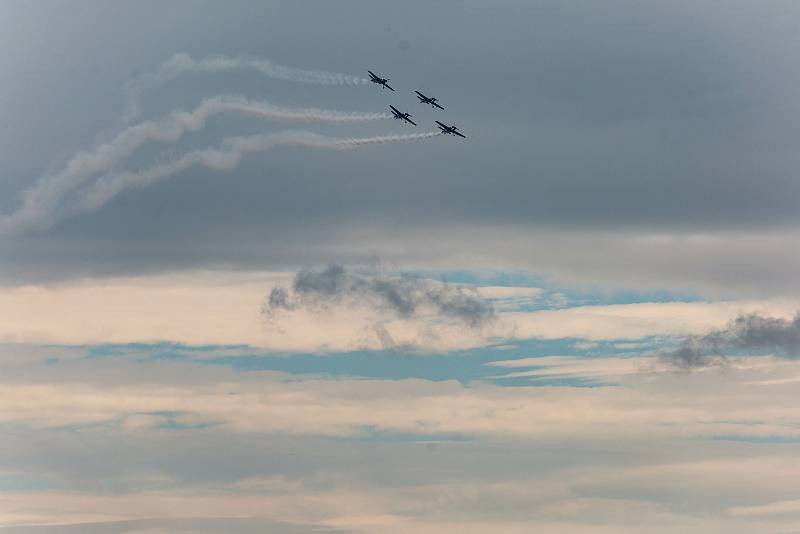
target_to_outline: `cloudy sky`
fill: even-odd
[[[795,147],[800,133],[800,5],[791,0],[563,1],[194,1],[6,0],[0,4],[0,487],[0,533],[320,532],[793,533],[800,522],[800,361],[800,154]],[[391,78],[394,93],[368,83],[366,69]],[[467,139],[439,135],[434,120],[458,125]],[[389,104],[411,113],[417,127],[391,120]],[[413,90],[439,97],[444,111],[417,103]]]

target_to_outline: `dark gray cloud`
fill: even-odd
[[[324,268],[305,268],[295,275],[291,295],[287,288],[280,286],[273,288],[265,300],[262,310],[267,317],[276,317],[283,310],[304,309],[314,311],[330,310],[336,306],[347,305],[366,305],[399,318],[407,319],[433,312],[437,318],[458,321],[472,328],[480,328],[495,319],[495,311],[492,303],[484,299],[474,290],[464,286],[433,282],[429,280],[406,276],[392,277],[377,273],[364,274],[351,272],[341,265],[331,264]],[[378,324],[375,330],[380,339],[389,342],[391,337],[385,328]]]
[[[379,244],[398,227],[422,235],[431,229],[493,227],[525,233],[533,228],[582,231],[631,229],[646,232],[768,230],[800,224],[796,202],[800,192],[797,176],[798,72],[788,51],[798,49],[798,3],[783,1],[756,4],[742,0],[654,3],[619,0],[578,5],[555,0],[445,3],[439,6],[417,0],[399,3],[255,1],[213,2],[129,2],[112,5],[98,1],[30,3],[12,0],[0,5],[0,34],[7,36],[0,68],[13,73],[0,88],[0,213],[11,213],[21,205],[20,194],[42,175],[58,171],[71,156],[118,132],[131,80],[145,79],[179,51],[198,59],[217,54],[268,58],[290,67],[362,75],[367,68],[391,76],[399,91],[390,95],[369,85],[323,87],[267,78],[257,72],[188,73],[141,94],[142,119],[153,119],[176,109],[190,110],[205,97],[232,93],[285,106],[381,112],[391,103],[410,112],[427,128],[435,118],[455,122],[471,136],[466,140],[440,138],[412,145],[372,147],[348,153],[322,153],[291,149],[249,156],[229,175],[193,168],[150,188],[122,193],[97,212],[80,214],[49,229],[0,241],[0,273],[6,280],[36,271],[48,277],[221,265],[290,267],[337,257],[327,248],[346,247],[345,239],[330,241],[367,221]],[[268,131],[274,126],[243,118],[222,117],[168,149],[178,153],[218,144],[221,137]],[[410,131],[395,124],[320,125],[319,134],[354,136]],[[161,145],[144,147],[119,169],[142,169],[165,157]],[[410,91],[416,89],[442,98],[446,111],[419,107]],[[274,242],[302,229],[302,251]],[[469,257],[495,257],[485,241],[468,251]],[[548,251],[554,260],[567,254],[563,245]],[[626,256],[619,262],[634,266],[640,259]],[[298,27],[309,37],[297,40]],[[459,236],[442,236],[445,244]]]
[[[800,312],[792,319],[766,317],[756,314],[741,315],[730,322],[725,328],[709,332],[701,336],[692,337],[684,341],[678,349],[661,354],[662,359],[684,370],[688,370],[724,363],[723,352],[727,350],[773,351],[777,354],[789,357],[800,357]]]

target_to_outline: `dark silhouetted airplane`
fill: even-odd
[[[415,126],[417,125],[410,118],[410,113],[403,113],[398,110],[393,106],[390,105],[391,110],[394,117],[394,119],[401,119]]]
[[[371,71],[367,70],[370,76],[370,81],[377,84],[394,91],[394,89],[388,85],[389,78],[382,78],[376,75]]]
[[[466,136],[460,133],[455,125],[451,126],[448,126],[438,121],[434,121],[439,125],[439,128],[443,134],[447,134],[459,136],[466,139]]]
[[[427,97],[419,91],[415,91],[420,102],[424,104],[429,104],[440,109],[445,110],[442,106],[437,103],[438,98],[432,97]]]

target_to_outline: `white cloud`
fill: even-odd
[[[373,308],[344,307],[333,314],[308,310],[296,310],[283,314],[279,323],[265,322],[259,311],[263,300],[273,286],[286,284],[291,278],[289,273],[223,272],[182,272],[163,275],[80,281],[51,286],[0,287],[0,343],[87,344],[167,341],[196,345],[247,345],[281,351],[338,351],[365,348],[383,348],[381,336],[375,331],[376,319],[398,346],[410,345],[429,350],[450,350],[484,345],[498,338],[549,338],[575,337],[593,340],[695,334],[719,327],[740,313],[752,312],[789,317],[797,308],[797,302],[788,300],[739,301],[711,303],[666,303],[595,306],[528,312],[498,310],[498,321],[480,329],[473,329],[429,315],[406,319],[391,317],[379,318]],[[482,295],[508,303],[515,299],[538,298],[540,289],[487,287],[478,290]]]
[[[798,308],[797,301],[785,299],[756,301],[644,303],[637,304],[586,306],[557,310],[548,310],[529,313],[510,313],[505,316],[517,326],[516,336],[520,338],[537,337],[551,339],[570,337],[585,338],[595,340],[634,339],[661,335],[680,336],[704,333],[713,328],[719,328],[738,315],[756,312],[773,316],[792,317]]]
[[[547,357],[493,362],[499,370],[543,365],[542,373],[601,379],[617,376],[617,386],[585,388],[559,387],[517,388],[420,380],[309,379],[270,372],[237,372],[229,368],[188,362],[140,361],[132,354],[107,359],[73,360],[54,365],[31,366],[29,360],[6,366],[0,392],[0,424],[15,436],[30,436],[31,451],[0,450],[8,463],[17,460],[22,473],[32,465],[52,477],[60,461],[79,471],[64,480],[102,478],[101,488],[122,477],[126,490],[113,493],[89,490],[6,492],[0,493],[0,525],[55,524],[153,518],[194,518],[201,526],[205,518],[234,517],[328,525],[358,532],[445,532],[454,528],[522,532],[527,524],[551,532],[593,532],[602,524],[611,532],[751,532],[766,525],[784,528],[799,516],[790,504],[759,507],[788,500],[800,479],[792,443],[755,450],[751,444],[706,439],[720,436],[800,439],[795,423],[800,417],[794,384],[758,384],[782,376],[800,374],[800,362],[768,357],[732,357],[727,368],[684,375],[638,368],[635,359]],[[179,480],[171,469],[194,471],[198,460],[195,444],[215,439],[232,447],[218,477],[198,482]],[[367,427],[377,434],[422,435],[422,443],[371,443],[360,452],[350,450]],[[281,461],[262,445],[284,436],[297,462],[269,475]],[[471,436],[477,441],[424,444],[440,434]],[[336,461],[366,463],[364,480]],[[255,441],[253,453],[237,457],[241,441]],[[381,471],[388,454],[401,463],[395,471]],[[112,448],[104,453],[94,440],[101,435]],[[166,459],[179,457],[187,464],[165,467]],[[403,458],[410,446],[426,456]],[[216,440],[208,446],[215,459],[220,455]],[[163,428],[167,413],[178,429]],[[330,453],[337,442],[348,453]],[[83,469],[84,460],[99,471]],[[27,454],[35,463],[18,461]]]
[[[532,358],[492,362],[487,365],[509,368],[540,367],[536,369],[524,371],[516,371],[501,375],[494,378],[518,378],[522,377],[539,378],[574,378],[594,380],[611,380],[648,371],[653,372],[659,368],[652,358],[643,357],[621,358],[586,358],[571,356],[548,356],[550,357]]]
[[[735,516],[751,516],[784,515],[789,515],[793,517],[800,516],[800,499],[791,500],[772,502],[763,505],[734,507],[728,511]]]
[[[800,438],[800,430],[790,423],[800,417],[800,407],[796,407],[792,383],[766,387],[750,382],[769,379],[788,370],[798,373],[800,362],[787,362],[755,357],[735,360],[722,372],[707,371],[690,375],[656,373],[643,362],[620,359],[577,360],[556,357],[540,359],[545,369],[515,373],[519,376],[551,377],[564,376],[607,381],[611,376],[621,384],[615,387],[576,388],[562,387],[512,388],[480,384],[465,386],[453,381],[438,382],[416,379],[391,381],[299,379],[278,373],[216,374],[205,366],[187,363],[158,366],[160,376],[143,382],[140,367],[133,382],[128,371],[112,375],[101,372],[95,380],[83,373],[64,372],[61,383],[45,372],[39,379],[27,368],[17,378],[0,386],[0,423],[37,428],[106,424],[134,431],[159,424],[152,414],[175,413],[175,422],[188,425],[215,424],[235,432],[341,436],[361,435],[365,427],[380,432],[423,435],[512,436],[521,439],[676,439],[692,437],[734,436]],[[704,395],[709,389],[716,393],[709,399]],[[747,365],[756,359],[762,367]]]

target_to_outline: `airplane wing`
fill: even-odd
[[[442,127],[446,128],[450,128],[448,127],[444,124],[438,121],[435,121],[436,123]]]
[[[383,85],[389,89],[393,91],[395,91],[392,87],[387,84],[389,83],[384,83]]]
[[[397,114],[401,114],[394,106],[390,105],[389,107],[390,107],[392,111],[393,111]]]
[[[456,131],[453,132],[453,133],[458,136],[463,137],[461,138],[466,138],[466,136]]]
[[[369,70],[367,71],[373,79],[375,79],[378,77],[371,71]]]
[[[410,119],[409,118],[405,118],[406,121],[415,126],[417,126],[417,124]]]
[[[435,102],[431,103],[436,107],[440,109],[444,110],[444,108],[442,106]]]
[[[419,97],[427,99],[427,97],[425,97],[425,95],[418,91],[415,91],[415,92]]]

